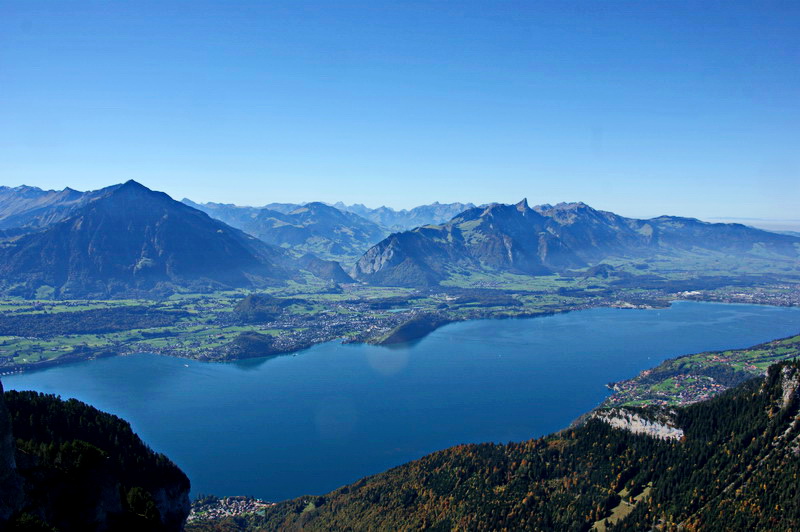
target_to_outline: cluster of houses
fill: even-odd
[[[214,520],[222,518],[242,515],[263,513],[266,508],[275,504],[249,497],[241,496],[229,496],[231,497],[214,498],[193,504],[192,508],[186,522],[209,520]]]

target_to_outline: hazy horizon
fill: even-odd
[[[713,216],[709,217],[697,216],[690,216],[710,223],[738,223],[772,231],[789,231],[800,232],[800,218],[764,218],[725,216]],[[174,199],[178,201],[188,200],[200,204],[212,203],[233,205],[237,207],[254,208],[262,208],[274,203],[288,203],[305,205],[309,203],[320,202],[330,205],[341,203],[348,207],[359,205],[372,209],[387,207],[396,211],[409,210],[417,207],[435,204],[470,203],[465,201],[434,200],[406,207],[397,207],[385,204],[377,205],[367,205],[340,200],[334,201],[324,201],[313,199],[291,202],[272,201],[262,204],[238,204],[212,200],[200,201],[192,197],[168,194]],[[484,201],[479,203],[471,202],[477,206],[499,203],[514,204],[524,199],[532,206],[545,204],[549,202],[534,202],[527,198],[521,198],[516,201],[504,202]],[[638,217],[644,219],[653,218],[664,215],[674,215],[673,213],[663,212],[661,213]],[[0,184],[12,188],[23,186],[28,186],[43,189],[36,185],[22,184],[13,186]],[[564,201],[551,202],[551,204],[581,202],[577,199]],[[633,218],[638,218],[627,213],[611,211],[617,214]],[[600,210],[608,210],[597,206],[589,204],[590,207]],[[88,190],[79,190],[74,187],[64,187],[84,192]],[[63,189],[44,189],[45,190],[64,190]]]

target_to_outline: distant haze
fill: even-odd
[[[772,219],[748,218],[723,217],[711,218],[705,220],[714,223],[738,223],[770,231],[783,232],[787,232],[785,231],[800,233],[800,219],[788,219],[784,220]]]

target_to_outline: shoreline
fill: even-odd
[[[779,308],[792,308],[798,305],[781,305],[761,303],[731,302],[676,298],[665,301],[663,305],[653,305],[654,300],[647,304],[637,305],[621,303],[610,305],[601,305],[527,312],[514,315],[499,313],[495,315],[468,317],[461,319],[442,319],[436,321],[435,326],[417,330],[420,334],[407,337],[402,341],[384,343],[381,339],[373,342],[374,338],[361,338],[353,339],[341,337],[315,342],[311,342],[287,348],[278,348],[269,353],[250,356],[241,356],[229,359],[213,359],[197,357],[190,357],[160,349],[144,350],[122,349],[115,352],[104,347],[95,351],[88,348],[81,355],[70,353],[54,359],[28,364],[16,364],[0,372],[0,377],[47,370],[58,366],[89,361],[98,359],[147,353],[205,363],[217,363],[224,364],[258,360],[284,356],[295,356],[315,346],[333,342],[344,344],[356,344],[373,345],[391,349],[419,341],[441,328],[451,324],[485,320],[531,319],[587,310],[600,309],[641,310],[657,310],[671,307],[673,303],[685,302],[718,305],[748,305],[769,306]],[[412,318],[398,327],[402,326],[417,318]],[[687,353],[681,357],[689,356],[696,353]]]
[[[269,353],[250,356],[240,356],[229,359],[217,359],[183,356],[165,349],[137,350],[124,349],[112,351],[105,347],[95,350],[86,347],[81,354],[69,353],[53,359],[33,363],[9,365],[0,372],[0,377],[50,369],[57,366],[118,356],[126,356],[142,353],[148,353],[205,363],[232,363],[283,356],[296,355],[315,346],[331,342],[339,342],[343,344],[355,344],[374,345],[389,348],[394,348],[421,340],[442,327],[451,324],[482,320],[531,319],[566,313],[603,308],[629,310],[650,310],[670,307],[672,300],[661,306],[643,305],[639,306],[607,305],[591,305],[569,308],[527,312],[514,315],[509,315],[502,311],[494,316],[468,316],[461,319],[455,318],[444,319],[435,317],[435,326],[418,330],[419,334],[406,337],[403,341],[387,342],[371,337],[362,337],[352,338],[340,337],[314,342],[308,342],[285,348],[276,348]],[[418,318],[418,316],[413,316],[409,320],[400,324],[395,330]],[[711,302],[717,304],[725,303]]]
[[[598,316],[602,317],[604,323],[608,325],[613,325],[617,319],[625,321],[629,320],[638,321],[634,316],[636,314],[643,316],[648,315],[647,322],[656,324],[658,323],[658,319],[655,313],[624,313],[604,311],[600,311],[595,313],[591,313],[587,315],[575,316],[569,319],[571,323],[576,323],[585,320],[591,320]],[[184,370],[180,367],[184,365],[178,361],[167,361],[162,359],[164,362],[156,362],[155,367],[161,367],[178,368],[171,371],[187,371],[186,376],[181,373],[176,373],[176,376],[184,375],[180,378],[191,385],[195,371],[198,375],[208,371],[213,371],[214,366],[205,366],[205,369],[200,365],[189,364],[196,369],[188,370]],[[738,315],[738,312],[724,311],[725,307],[722,307],[717,304],[713,304],[715,307],[708,306],[708,310],[704,310],[705,305],[686,305],[687,310],[684,312],[690,312],[696,315],[701,316],[708,312],[717,313],[721,312],[725,315]],[[333,347],[326,347],[324,351],[328,356],[326,364],[339,365],[336,361],[338,357],[336,356],[340,353],[347,355],[348,353],[342,350],[341,346],[337,346]],[[94,374],[101,375],[105,373],[103,368],[110,367],[123,368],[122,373],[124,375],[124,368],[129,366],[126,364],[121,365],[112,361],[110,365],[108,361],[106,362],[107,366],[95,365],[96,370],[89,370],[94,372]],[[540,433],[536,433],[528,432],[528,437],[522,437],[514,441],[523,441],[532,437],[537,434],[543,434],[546,432],[557,432],[563,428],[566,427],[570,420],[568,419],[562,419],[563,425],[560,427],[554,427],[549,431],[544,431]],[[794,318],[796,311],[789,309],[781,311],[781,315],[788,315],[788,324],[790,327],[797,322]],[[514,330],[530,330],[531,327],[537,327],[532,325],[533,322],[527,322],[527,324],[523,322],[516,325],[507,325]],[[591,413],[603,399],[600,395],[594,404],[583,405],[586,407],[584,412]],[[220,496],[224,495],[241,494],[242,492],[238,490],[234,491],[224,491],[211,491]],[[496,326],[484,321],[482,325],[478,325],[479,328],[488,329],[490,330]],[[31,376],[29,382],[31,386],[36,386],[36,383],[39,382],[40,377]],[[594,387],[595,389],[602,388],[605,381],[596,380]],[[277,498],[269,498],[267,494],[260,494],[256,493],[266,500],[281,500]],[[759,312],[763,315],[766,312],[768,316],[772,311],[766,309],[761,311],[756,310],[752,310],[752,312]],[[380,350],[373,350],[369,351],[378,357],[382,356]],[[457,331],[444,335],[456,338],[458,336]],[[690,345],[686,352],[696,353],[700,350],[692,349]],[[505,441],[505,438],[498,438],[500,439],[485,440],[500,442]],[[151,364],[147,360],[148,357],[142,357],[142,359],[149,365]],[[359,347],[355,351],[351,350],[350,353],[358,354]],[[744,340],[738,345],[744,345],[748,342]],[[207,493],[211,490],[204,490],[199,493]],[[780,334],[775,334],[774,337],[783,336]],[[238,368],[232,368],[228,371],[234,371]],[[678,311],[678,312],[682,316],[684,311]],[[75,370],[74,367],[71,371],[84,371],[82,370]],[[453,360],[457,363],[458,358],[457,357]],[[247,372],[247,368],[243,368],[243,371]],[[252,365],[251,368],[256,368],[256,365]],[[311,353],[312,358],[314,354],[316,351]],[[138,362],[133,366],[138,367]],[[151,360],[156,360],[154,356]],[[62,370],[61,374],[67,370]],[[762,337],[766,340],[767,336]],[[59,379],[63,379],[63,377],[58,377]],[[563,317],[555,319],[563,319]],[[771,321],[769,317],[767,321]],[[302,361],[298,360],[299,364]],[[466,331],[470,329],[463,329]],[[622,376],[618,378],[623,378]],[[247,493],[252,493],[248,491]]]
[[[643,404],[628,405],[630,398],[626,401],[625,387],[634,387],[642,381],[654,375],[658,376],[659,371],[669,367],[680,361],[700,357],[718,362],[714,367],[721,368],[729,368],[734,366],[722,357],[726,355],[753,353],[764,351],[782,349],[787,351],[768,362],[769,366],[783,361],[800,359],[800,350],[797,346],[797,341],[800,341],[800,326],[795,334],[773,339],[744,347],[688,353],[669,358],[654,366],[646,369],[629,378],[607,383],[605,387],[612,392],[599,404],[574,420],[561,431],[578,427],[599,412],[610,409],[619,409],[649,407],[672,408],[676,406],[684,406],[708,400],[744,382],[759,377],[765,373],[754,365],[756,356],[748,361],[752,367],[748,371],[740,371],[733,382],[722,384],[709,377],[708,390],[703,390],[699,393],[687,393],[685,398],[673,404],[664,404],[664,398],[670,396],[664,393],[661,398],[650,397],[651,393],[634,400],[643,402]],[[702,368],[682,367],[679,372],[668,372],[659,380],[649,385],[653,387],[675,377],[684,378],[705,377]],[[794,351],[787,350],[786,345],[792,347]]]

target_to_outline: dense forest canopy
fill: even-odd
[[[16,446],[16,469],[24,494],[21,506],[6,526],[13,530],[137,530],[167,531],[181,529],[189,509],[189,479],[166,456],[153,452],[134,432],[126,421],[73,399],[63,401],[54,396],[31,392],[8,391],[4,395]]]

